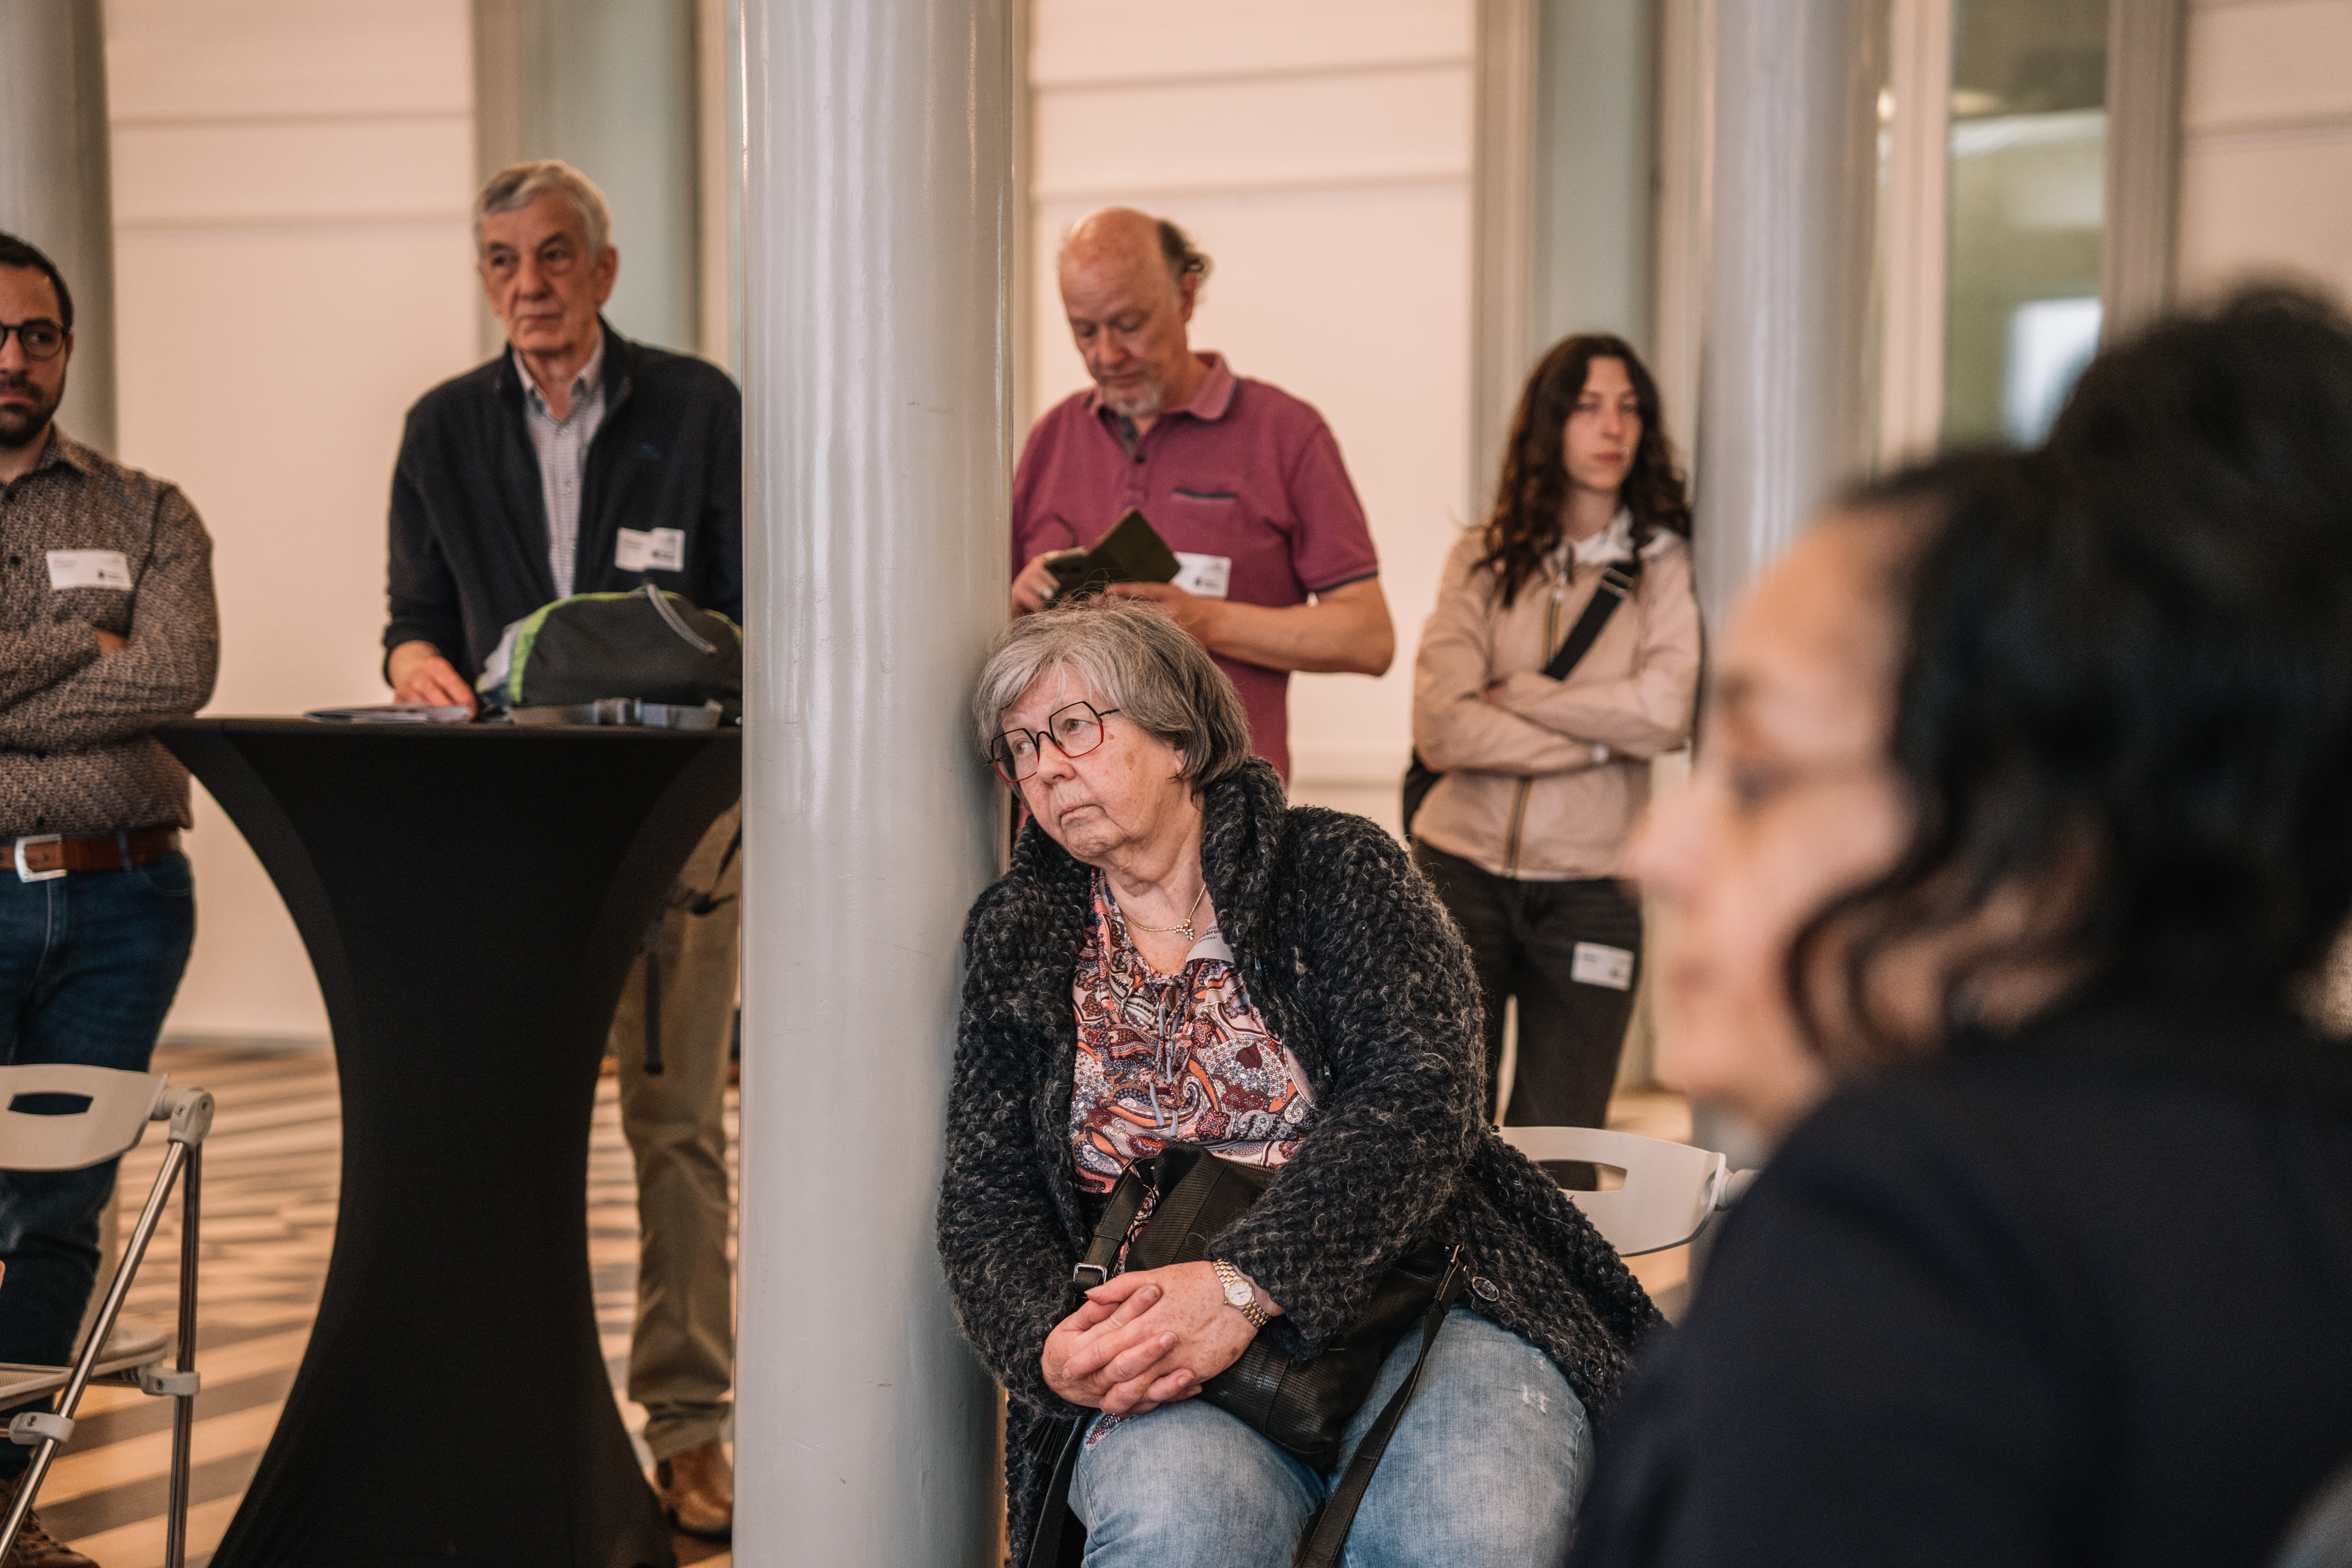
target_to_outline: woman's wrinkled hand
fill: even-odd
[[[1119,1415],[1134,1415],[1198,1393],[1201,1385],[1240,1359],[1256,1332],[1247,1320],[1226,1302],[1213,1268],[1203,1261],[1122,1275],[1087,1292],[1085,1303],[1049,1334],[1040,1363],[1048,1384],[1067,1402]]]

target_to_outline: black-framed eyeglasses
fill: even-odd
[[[1034,731],[1017,729],[1002,733],[991,742],[987,759],[1002,779],[1015,786],[1037,772],[1045,742],[1050,741],[1067,757],[1076,758],[1098,748],[1105,737],[1105,720],[1119,710],[1097,710],[1089,702],[1078,701],[1065,705],[1047,715],[1046,729]]]
[[[9,335],[14,332],[26,358],[37,361],[47,361],[56,358],[63,349],[67,336],[67,331],[55,321],[46,319],[36,319],[20,322],[0,322],[0,347],[4,347]]]

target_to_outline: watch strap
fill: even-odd
[[[1214,1259],[1213,1266],[1225,1292],[1228,1304],[1234,1306],[1255,1329],[1264,1329],[1269,1321],[1267,1313],[1255,1301],[1254,1289],[1250,1291],[1245,1300],[1234,1300],[1235,1287],[1246,1286],[1246,1282],[1238,1269],[1225,1260]]]

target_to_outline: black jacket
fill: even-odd
[[[1607,1421],[1630,1351],[1663,1321],[1638,1282],[1561,1191],[1481,1119],[1484,1069],[1480,1005],[1467,952],[1430,888],[1392,837],[1364,818],[1287,804],[1271,766],[1258,759],[1207,793],[1201,862],[1249,996],[1312,1079],[1318,1114],[1301,1147],[1248,1215],[1216,1238],[1216,1252],[1255,1278],[1286,1310],[1266,1331],[1293,1355],[1316,1350],[1356,1319],[1388,1265],[1423,1235],[1464,1244],[1483,1286],[1465,1304],[1538,1345],[1561,1369],[1597,1426]],[[1068,1138],[1076,1035],[1071,986],[1089,923],[1091,873],[1032,823],[1016,846],[1012,870],[977,900],[967,925],[964,1000],[950,1109],[938,1244],[964,1333],[1009,1392],[1007,1498],[1014,1563],[1024,1560],[1050,1465],[1031,1452],[1042,1422],[1072,1412],[1045,1384],[1038,1362],[1087,1239]]]
[[[1725,1226],[1688,1318],[1637,1380],[1583,1505],[1573,1561],[1580,1568],[1769,1568],[1853,1564],[2252,1568],[2268,1561],[2294,1510],[2352,1451],[2352,1069],[2345,1047],[2261,1013],[2112,1004],[2071,1009],[2003,1042],[1981,1041],[1919,1071],[1840,1095],[1798,1130]]]
[[[427,392],[410,410],[392,485],[386,651],[413,639],[432,643],[471,680],[509,625],[556,598],[538,462],[525,424],[523,383],[509,351]],[[603,378],[608,407],[586,460],[573,592],[629,591],[646,578],[741,624],[741,399],[727,374],[701,360],[630,342],[606,324]],[[680,571],[624,572],[614,563],[620,529],[679,528],[687,538]]]

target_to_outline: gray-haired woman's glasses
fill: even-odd
[[[1050,740],[1066,757],[1075,758],[1097,749],[1105,739],[1105,720],[1118,710],[1097,710],[1085,700],[1064,705],[1048,715],[1046,729],[1034,731],[1017,729],[1002,733],[991,742],[987,760],[1006,783],[1016,785],[1037,772],[1044,743]]]
[[[16,335],[25,355],[30,360],[44,361],[54,359],[62,351],[67,334],[64,328],[44,318],[16,323],[0,322],[0,347],[4,347],[8,337],[12,332]]]

